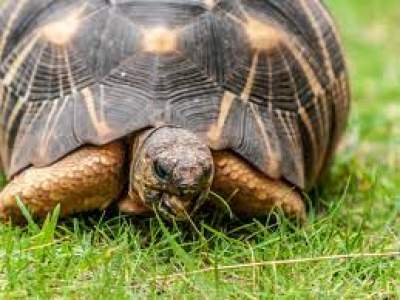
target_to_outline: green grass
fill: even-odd
[[[31,224],[26,228],[0,226],[0,299],[47,298],[87,299],[174,298],[181,299],[248,299],[297,298],[400,299],[400,259],[391,257],[340,259],[333,255],[359,253],[382,253],[400,250],[400,6],[398,0],[328,0],[340,25],[351,70],[354,101],[350,128],[328,180],[311,195],[313,205],[309,215],[309,224],[302,228],[295,228],[289,223],[278,218],[279,227],[270,228],[265,221],[254,221],[247,223],[229,222],[222,216],[212,216],[198,222],[198,228],[177,226],[165,226],[156,219],[136,221],[121,217],[112,218],[95,215],[86,215],[58,223],[56,214],[41,227]],[[255,266],[253,262],[286,260],[285,264],[280,263]],[[219,270],[223,266],[237,266],[229,270]],[[209,270],[194,274],[189,273],[205,268]]]

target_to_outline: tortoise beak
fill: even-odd
[[[159,211],[163,214],[166,219],[174,219],[177,221],[187,221],[190,216],[201,207],[207,197],[208,193],[202,193],[190,198],[186,197],[180,197],[166,193],[165,192],[161,198],[159,206]]]
[[[169,195],[165,193],[162,197],[160,203],[160,210],[162,213],[167,215],[167,217],[172,218],[178,221],[182,221],[187,220],[188,217],[190,213],[192,205],[191,201],[185,201],[174,195]]]

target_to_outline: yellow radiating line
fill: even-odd
[[[13,149],[13,162],[18,159],[22,152],[26,151],[26,146],[27,140],[31,137],[30,134],[32,133],[32,129],[39,118],[43,116],[42,111],[45,106],[42,102],[41,105],[39,109],[33,115],[28,113],[32,107],[32,106],[36,104],[32,102],[27,102],[27,105],[25,114],[23,120],[21,120],[21,124],[25,124],[25,119],[29,119],[29,123],[28,121],[29,126],[23,130],[23,135],[19,137],[20,131],[18,134],[18,138],[15,143],[16,146],[17,144],[17,148]]]
[[[317,76],[312,69],[308,62],[304,57],[302,53],[294,45],[295,41],[293,38],[292,40],[285,38],[285,44],[294,56],[297,61],[301,67],[313,92],[315,98],[325,95],[325,91],[319,81]],[[310,134],[315,155],[318,156],[317,161],[317,165],[315,169],[318,173],[321,168],[323,160],[325,154],[323,152],[322,154],[318,152],[317,141],[314,130],[313,130],[311,121],[306,110],[301,106],[299,106],[299,114],[303,122],[306,126],[307,130]],[[314,99],[314,104],[317,111],[320,116],[321,114],[319,104],[315,103],[316,99]],[[324,127],[323,120],[319,119],[319,125],[323,129]]]
[[[13,80],[14,80],[17,73],[19,69],[29,54],[36,44],[39,39],[40,35],[39,34],[35,34],[31,39],[31,40],[25,48],[19,54],[11,65],[9,70],[8,71],[3,80],[3,84],[7,86],[10,85]]]
[[[0,58],[3,54],[4,50],[9,34],[10,36],[11,29],[15,22],[19,14],[24,6],[28,1],[29,0],[17,0],[18,3],[15,9],[8,20],[7,24],[4,29],[3,34],[0,41]],[[17,1],[15,0],[8,0],[11,1]]]
[[[35,75],[36,75],[44,48],[43,46],[37,57],[35,65],[31,73],[31,74],[28,86],[25,94],[23,98],[19,98],[14,105],[13,109],[12,107],[12,112],[9,118],[7,127],[6,132],[6,138],[7,142],[9,139],[9,135],[11,131],[11,128],[14,124],[19,113],[23,106],[28,100],[34,83]],[[6,108],[11,100],[11,98],[9,98],[5,105]]]
[[[324,91],[324,89],[320,83],[317,76],[313,70],[312,69],[308,62],[304,57],[302,53],[288,40],[285,44],[294,56],[303,70],[313,91],[315,95],[321,95]]]
[[[322,34],[321,29],[317,22],[317,20],[315,16],[312,12],[308,4],[309,2],[310,1],[300,0],[300,2],[308,18],[311,22],[311,24],[316,34],[317,34],[319,47],[321,48],[323,55],[325,68],[328,72],[328,76],[331,82],[335,80],[335,77],[328,49],[326,44],[324,41],[323,32]]]
[[[9,93],[7,92],[6,94],[6,90],[5,86],[0,83],[0,119],[0,125],[2,121],[3,121],[5,108],[5,104],[7,101]]]
[[[291,84],[294,90],[295,96],[294,94],[298,107],[298,112],[309,133],[311,140],[314,157],[318,156],[319,157],[324,157],[324,154],[322,154],[318,153],[318,145],[317,138],[313,129],[312,123],[308,114],[308,113],[302,104],[300,100],[297,86],[291,70],[288,62],[286,58],[282,52],[280,51],[283,60],[289,76],[290,78]],[[320,126],[324,126],[321,124],[321,120],[319,117],[320,125]],[[319,168],[319,164],[321,159],[319,159],[318,162],[318,166]],[[313,97],[315,98],[318,96],[316,95]],[[318,106],[315,107],[318,108]]]
[[[246,103],[248,102],[251,95],[252,88],[253,88],[257,71],[259,55],[259,53],[257,50],[253,57],[252,62],[252,63],[245,87],[241,95],[241,99]]]
[[[322,5],[320,0],[312,0],[315,4],[320,10],[322,14],[330,26],[331,29],[335,38],[339,45],[342,54],[343,53],[344,53],[340,39],[341,41],[340,35],[336,28],[336,25],[329,14],[326,8]]]
[[[323,62],[329,78],[331,84],[336,80],[333,68],[332,62],[323,34],[315,16],[312,12],[309,6],[309,1],[301,0],[300,2],[306,14],[311,22],[311,24],[318,38],[318,43],[323,55]],[[321,105],[321,109],[318,109],[322,114],[320,113],[321,118],[323,117],[322,125],[321,129],[323,130],[323,134],[327,139],[329,135],[329,130],[328,126],[329,122],[329,118],[327,106],[328,106],[327,101],[326,95],[321,95],[321,99],[317,99],[320,97],[315,97],[314,104],[317,108]],[[324,146],[327,147],[327,145]]]
[[[288,111],[284,111],[285,115],[286,116],[283,115],[281,110],[277,110],[278,117],[283,126],[284,129],[288,138],[290,145],[290,151],[294,157],[293,162],[295,163],[296,173],[302,176],[302,184],[304,184],[304,173],[303,168],[304,170],[304,164],[303,157],[300,157],[296,156],[296,153],[299,153],[299,150],[302,150],[298,139],[298,135],[293,125],[293,120],[290,119],[290,114]]]
[[[227,17],[238,24],[245,26],[246,25],[245,22],[244,22],[240,19],[231,13],[229,12],[224,12]]]
[[[267,152],[267,157],[269,158],[268,165],[269,174],[271,177],[278,178],[279,176],[281,159],[278,153],[280,152],[274,151],[274,150],[271,144],[269,135],[268,134],[264,124],[261,117],[254,104],[250,103],[249,105],[257,124],[259,128],[265,144]]]
[[[48,105],[51,105],[51,109],[49,114],[46,117],[47,120],[45,125],[41,132],[43,133],[42,135],[39,152],[39,156],[42,160],[45,157],[48,152],[48,148],[50,143],[50,139],[53,137],[50,133],[49,131],[50,125],[57,110],[57,107],[56,100],[52,100],[54,101]]]
[[[320,83],[317,76],[309,64],[307,60],[301,52],[304,48],[300,44],[295,36],[290,35],[286,32],[282,30],[280,33],[280,42],[287,46],[301,66],[302,67],[315,95],[321,95],[324,90]],[[246,23],[239,19],[235,16],[227,12],[228,19],[229,18],[241,25],[246,27]],[[246,12],[242,6],[240,6],[242,12],[245,16],[247,21],[251,20],[251,16]]]
[[[223,130],[234,100],[236,97],[236,95],[228,91],[226,91],[221,101],[220,111],[218,120],[216,124],[212,126],[208,133],[208,138],[211,144],[213,145],[218,146],[219,140],[221,137]]]
[[[341,53],[344,57],[346,52],[345,52],[342,45],[340,35],[334,22],[331,16],[328,12],[326,8],[321,4],[321,1],[317,0],[312,0],[317,7],[318,7],[326,21],[327,21],[339,46]],[[334,97],[335,107],[335,109],[338,109],[338,106],[343,108],[348,113],[349,108],[350,104],[349,99],[350,101],[348,86],[348,81],[346,78],[347,75],[344,71],[339,77],[339,81],[343,83],[343,87],[346,92],[346,95],[340,100]],[[346,66],[346,59],[344,59],[344,63]],[[340,103],[337,102],[340,101]]]
[[[272,101],[274,97],[273,84],[273,75],[272,70],[273,68],[271,60],[269,56],[267,56],[268,74],[268,109],[269,113],[273,114],[273,105]]]
[[[65,48],[63,49],[64,59],[66,66],[68,74],[68,78],[72,93],[77,92],[77,90],[75,82],[73,77],[71,64],[69,59],[69,55],[66,49]]]
[[[111,130],[104,120],[101,120],[97,115],[94,96],[90,88],[89,87],[82,90],[81,93],[83,96],[85,103],[86,106],[88,110],[91,121],[99,137],[106,137],[111,131]]]
[[[46,145],[47,146],[42,149],[47,149],[50,142],[51,137],[54,137],[54,133],[59,121],[60,116],[64,113],[64,110],[70,100],[70,96],[66,97],[57,99],[57,102],[63,101],[60,107],[57,107],[56,102],[53,103],[53,107],[54,106],[58,108],[53,112],[53,109],[52,111],[51,118],[53,119],[51,123],[49,123],[45,132],[46,136],[47,137],[43,140],[46,142],[42,143]]]

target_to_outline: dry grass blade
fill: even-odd
[[[307,263],[320,262],[324,261],[345,260],[354,260],[376,258],[395,258],[400,257],[400,252],[385,252],[383,253],[359,253],[338,255],[304,258],[290,259],[284,260],[264,261],[233,265],[228,265],[217,267],[218,268],[212,267],[206,268],[188,272],[177,273],[163,276],[163,275],[155,277],[158,280],[172,280],[178,278],[207,273],[212,272],[220,272],[232,270],[245,269],[259,267],[266,267],[270,266],[273,267],[281,265],[289,265]]]

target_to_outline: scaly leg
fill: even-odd
[[[125,158],[125,147],[120,141],[101,147],[84,147],[72,153],[49,167],[37,168],[32,167],[24,171],[10,182],[0,194],[0,220],[5,221],[21,222],[23,219],[15,198],[19,198],[29,210],[35,218],[43,218],[60,203],[61,209],[61,215],[66,216],[76,213],[106,208],[111,202],[119,197],[125,184],[124,168]]]
[[[255,217],[265,215],[270,212],[275,208],[281,209],[288,217],[303,220],[305,219],[305,206],[301,195],[293,188],[285,182],[270,179],[255,169],[243,160],[231,153],[222,151],[213,153],[216,172],[213,187],[213,191],[223,196],[227,197],[234,195],[230,203],[232,211],[240,216],[249,217]]]
[[[128,194],[125,199],[121,200],[118,204],[119,209],[121,213],[132,215],[141,215],[139,216],[148,215],[152,215],[153,213],[152,209],[144,205],[139,196],[136,192],[131,192],[133,193]]]

